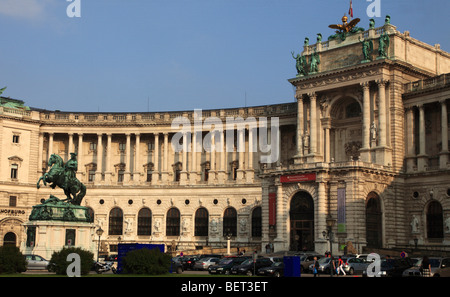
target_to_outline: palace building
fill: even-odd
[[[450,55],[437,45],[432,46],[415,39],[407,32],[400,33],[387,19],[383,26],[376,28],[372,22],[368,30],[356,27],[347,34],[339,33],[323,42],[320,35],[315,44],[306,43],[297,58],[297,76],[293,62],[293,78],[288,80],[295,88],[295,102],[254,107],[176,112],[97,113],[52,111],[26,107],[23,101],[0,96],[0,245],[25,246],[26,234],[23,224],[27,222],[33,206],[48,198],[50,194],[64,198],[62,190],[36,186],[38,179],[49,170],[47,161],[53,153],[68,161],[72,152],[77,153],[78,167],[77,177],[88,189],[81,204],[90,208],[94,223],[105,231],[101,238],[103,252],[116,253],[118,243],[162,243],[185,252],[211,247],[224,247],[230,235],[232,247],[252,247],[263,250],[270,242],[276,251],[314,250],[321,253],[331,250],[337,254],[350,245],[358,252],[377,248],[398,249],[419,248],[432,251],[450,251],[450,179],[448,102],[450,98]],[[172,127],[173,120],[181,117],[193,125],[177,143],[180,147],[171,144],[181,131]],[[213,126],[205,124],[210,117],[224,123],[223,128],[211,134]],[[243,118],[245,125],[225,125],[227,119]],[[195,131],[195,120],[203,124]],[[275,159],[264,162],[275,151]],[[99,241],[94,232],[91,240]]]

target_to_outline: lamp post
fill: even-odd
[[[327,214],[326,220],[327,230],[322,232],[323,236],[328,238],[328,240],[330,244],[330,277],[332,277],[333,273],[333,266],[332,247],[333,235],[332,229],[336,221],[334,220],[330,214],[328,216]]]
[[[99,236],[98,245],[97,258],[97,262],[99,261],[99,257],[100,243],[100,239],[104,231],[103,231],[100,226],[99,229],[96,230],[96,234]]]

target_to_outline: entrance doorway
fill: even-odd
[[[310,194],[301,190],[295,194],[291,200],[290,207],[290,251],[299,251],[306,250],[310,251],[314,250],[314,205],[313,200]]]
[[[16,246],[16,236],[13,232],[9,232],[5,234],[3,241],[3,246]]]
[[[382,248],[382,219],[381,202],[379,197],[376,193],[372,192],[367,196],[366,213],[366,228],[367,246],[374,248]]]

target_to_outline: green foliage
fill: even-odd
[[[143,249],[134,250],[127,253],[123,260],[123,273],[128,274],[144,274],[155,275],[164,274],[169,271],[170,267],[171,256],[167,254],[161,253],[159,249],[153,249],[141,248]]]
[[[94,254],[84,249],[72,247],[70,248],[63,248],[61,251],[53,253],[49,264],[50,269],[49,270],[54,272],[59,275],[67,275],[67,268],[73,261],[67,261],[67,256],[72,253],[77,253],[80,257],[80,272],[82,276],[88,274],[92,267],[94,262]]]
[[[27,263],[24,256],[17,247],[13,246],[0,246],[0,273],[18,273],[26,271]]]

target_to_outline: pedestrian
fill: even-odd
[[[337,275],[339,275],[339,272],[342,272],[344,276],[345,274],[346,276],[346,274],[343,268],[344,262],[341,257],[342,256],[339,256],[338,261]]]
[[[317,257],[314,257],[313,273],[314,277],[318,276],[319,263],[318,262]]]
[[[428,257],[426,256],[424,256],[422,260],[422,262],[420,268],[423,277],[430,277],[431,273],[431,265]]]

